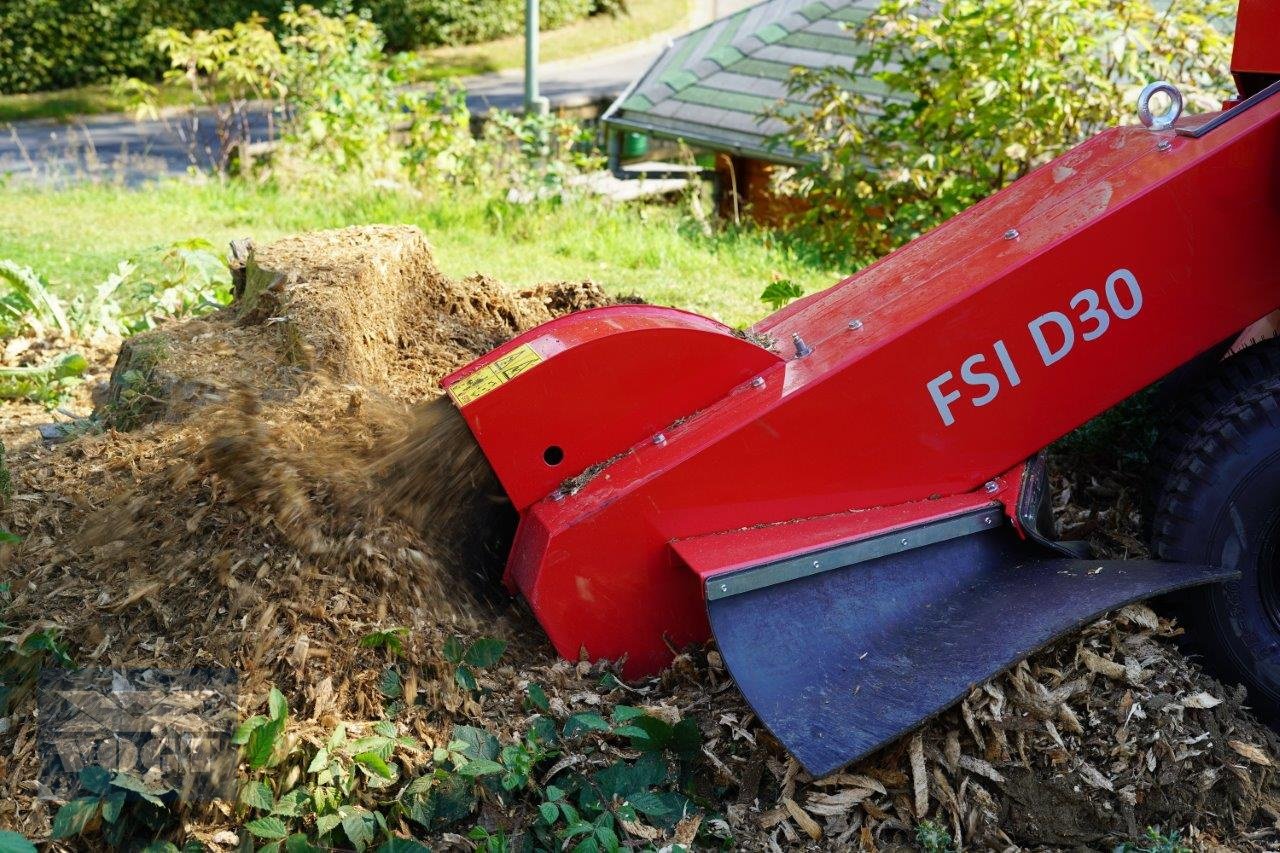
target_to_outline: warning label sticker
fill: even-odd
[[[544,360],[530,345],[526,344],[518,347],[449,387],[448,392],[459,407],[465,406],[534,367]]]

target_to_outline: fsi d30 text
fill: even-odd
[[[1064,359],[1080,341],[1088,342],[1103,337],[1113,326],[1113,319],[1122,321],[1136,317],[1143,305],[1142,291],[1137,278],[1127,269],[1119,269],[1108,277],[1102,294],[1091,288],[1079,292],[1070,299],[1071,315],[1057,310],[1046,312],[1029,322],[1027,328],[1044,367],[1048,367]],[[927,383],[927,390],[944,425],[951,426],[956,422],[956,406],[964,399],[973,407],[982,407],[994,402],[1005,387],[1017,387],[1023,380],[1003,340],[995,340],[989,352],[975,353],[964,359],[959,368],[959,381],[951,370],[945,371]]]

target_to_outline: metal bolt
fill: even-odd
[[[720,591],[723,592],[727,592],[728,590],[728,585],[724,583],[720,584]]]
[[[1004,239],[1009,240],[1016,240],[1020,236],[1020,232],[1016,228],[1011,228],[1004,233]]]
[[[908,545],[908,539],[906,538],[902,538],[901,541],[901,545],[905,546]]]
[[[1159,151],[1166,152],[1172,149],[1172,143],[1167,139],[1161,139],[1157,144],[1157,148]]]
[[[988,525],[989,525],[993,524],[993,520],[992,517],[988,516],[984,518],[984,523]]]
[[[821,567],[820,561],[815,560],[814,562],[813,560],[813,566],[816,570],[817,569]]]
[[[795,348],[795,355],[798,359],[806,357],[814,351],[808,346],[798,333],[793,333],[792,338],[793,344]]]
[[[665,445],[667,440],[664,434],[660,432],[655,435],[652,440],[654,445],[662,446]]]
[[[751,382],[752,387],[759,389],[765,387],[766,383],[765,379],[761,376],[756,376]]]
[[[851,330],[860,330],[863,326],[863,322],[859,319],[853,319],[848,322],[848,328]]]
[[[994,493],[999,490],[999,486],[997,482],[993,480],[994,481],[988,481],[984,486],[984,490],[988,493]]]

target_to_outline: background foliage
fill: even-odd
[[[849,70],[835,69],[797,73],[791,84],[797,93],[817,89],[814,114],[796,119],[789,142],[815,162],[786,180],[786,191],[809,196],[811,207],[800,224],[803,234],[849,266],[862,266],[944,221],[1106,127],[1136,122],[1134,103],[1140,87],[1153,80],[1170,80],[1180,87],[1192,112],[1220,108],[1221,100],[1233,90],[1228,74],[1233,0],[1177,0],[1158,6],[1151,0],[951,0],[937,5],[937,14],[921,15],[918,0],[887,0],[852,33],[869,48]]]
[[[220,0],[213,2],[187,0],[0,0],[0,94],[64,88],[103,81],[122,75],[156,78],[166,66],[158,49],[145,38],[153,28],[186,30],[226,28],[255,14],[274,22],[287,5],[286,0]],[[392,51],[423,46],[469,44],[519,32],[523,27],[523,0],[359,0],[353,7],[368,14],[385,32]],[[541,0],[540,11],[542,29],[555,28],[594,13],[620,11],[622,0]]]

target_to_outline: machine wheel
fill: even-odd
[[[1187,630],[1188,646],[1203,655],[1206,665],[1224,680],[1247,685],[1253,706],[1272,721],[1280,720],[1280,342],[1272,340],[1250,348],[1223,363],[1203,395],[1196,425],[1172,436],[1181,445],[1168,451],[1172,462],[1158,499],[1152,527],[1153,549],[1161,559],[1219,565],[1235,569],[1243,575],[1239,581],[1191,591],[1170,602]]]
[[[1247,347],[1224,361],[1223,357],[1233,340],[1225,341],[1172,373],[1161,382],[1156,400],[1156,406],[1161,422],[1159,437],[1152,451],[1150,468],[1160,480],[1153,484],[1152,501],[1158,500],[1166,475],[1203,424],[1254,383],[1275,375],[1280,361],[1280,339],[1270,339]]]

